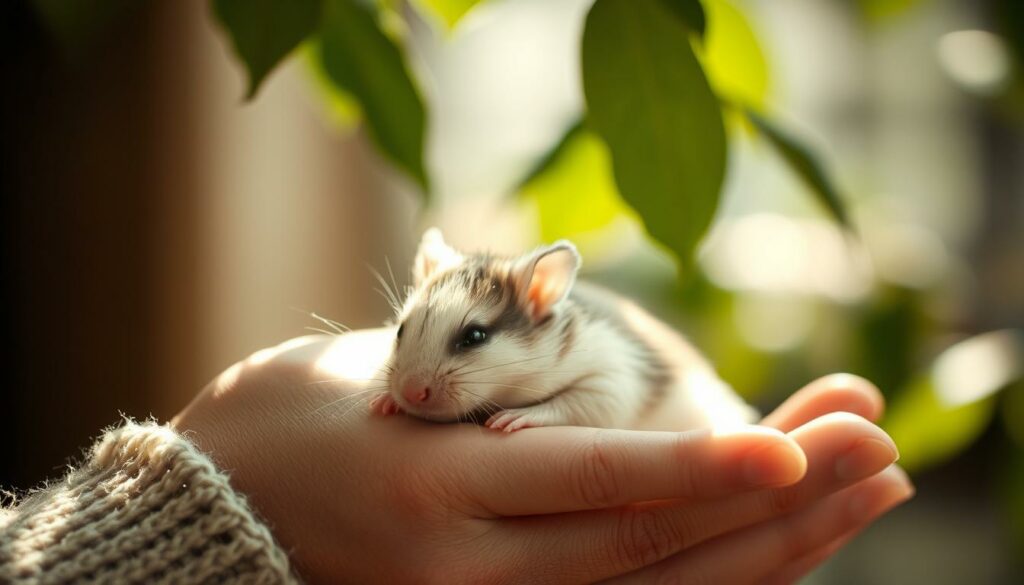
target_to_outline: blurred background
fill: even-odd
[[[1024,128],[1024,18],[1016,0],[727,0],[709,0],[706,69],[714,85],[764,106],[815,151],[842,195],[858,235],[844,234],[771,147],[738,118],[726,118],[730,147],[725,187],[714,223],[685,275],[665,249],[653,243],[616,191],[607,150],[594,133],[576,131],[538,175],[530,173],[581,115],[579,39],[591,0],[487,0],[474,6],[452,30],[427,10],[403,11],[405,51],[429,112],[424,157],[433,188],[429,208],[415,184],[381,158],[360,122],[359,110],[325,82],[305,45],[272,72],[253,100],[246,102],[246,75],[205,1],[112,2],[65,19],[56,2],[16,0],[2,4],[2,223],[6,345],[1,410],[5,439],[0,459],[0,487],[26,489],[54,476],[119,414],[168,420],[216,374],[253,351],[320,327],[311,310],[356,329],[379,325],[391,315],[370,269],[393,272],[402,285],[423,227],[438,224],[457,247],[513,252],[564,236],[580,245],[587,277],[630,295],[689,335],[743,395],[766,411],[814,377],[841,370],[862,374],[880,385],[891,405],[883,425],[894,437],[918,486],[917,498],[878,523],[809,579],[816,583],[1015,583],[1024,563]]]

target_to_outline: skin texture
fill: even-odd
[[[898,455],[890,439],[872,423],[882,411],[881,394],[869,383],[853,376],[833,376],[811,383],[764,420],[766,426],[744,427],[727,433],[626,431],[575,427],[543,427],[508,435],[469,425],[438,425],[404,416],[373,417],[364,404],[383,389],[373,377],[376,365],[385,362],[392,339],[388,330],[371,330],[333,338],[305,337],[253,355],[216,378],[172,423],[214,459],[266,520],[304,578],[312,582],[460,583],[465,582],[585,582],[790,583],[812,569],[880,515],[914,493],[905,475],[892,465]]]

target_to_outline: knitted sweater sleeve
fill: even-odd
[[[34,493],[13,507],[0,510],[0,583],[39,584],[78,582],[117,583],[296,583],[286,556],[248,506],[244,498],[230,487],[227,477],[185,439],[166,426],[130,422],[106,432],[94,446],[85,462],[62,480]]]

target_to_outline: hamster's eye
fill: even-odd
[[[487,332],[482,327],[475,325],[469,325],[463,332],[461,337],[456,345],[458,349],[463,349],[479,345],[487,340]]]
[[[398,329],[396,337],[397,339],[401,339],[404,329],[404,323],[401,323]]]

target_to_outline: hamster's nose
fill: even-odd
[[[427,386],[417,381],[413,380],[405,383],[402,390],[402,395],[404,399],[410,403],[421,403],[429,400],[431,393],[431,389]]]

